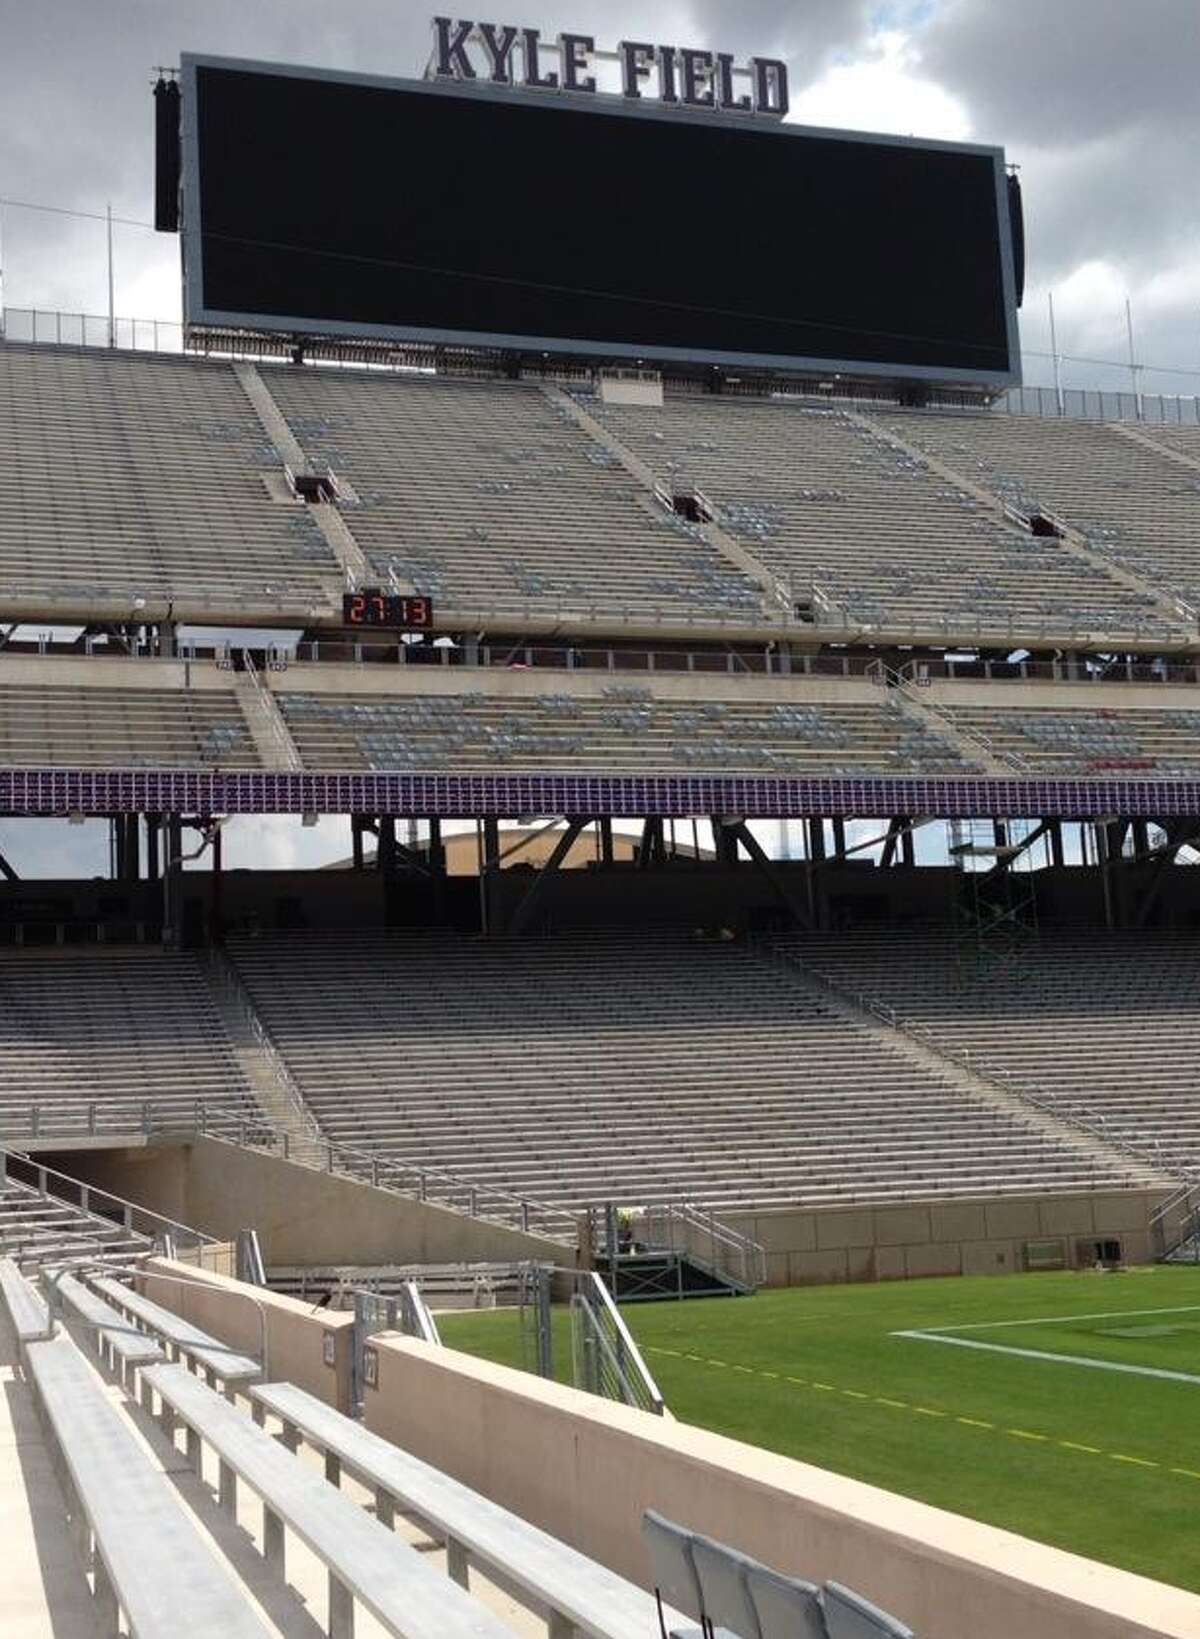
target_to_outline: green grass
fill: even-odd
[[[1200,1375],[1200,1269],[1164,1267],[1113,1276],[1053,1274],[766,1291],[751,1299],[631,1305],[623,1311],[670,1408],[678,1418],[1200,1593],[1200,1384],[899,1338],[897,1330],[989,1326],[951,1334],[1023,1350],[1065,1354]],[[519,1366],[524,1357],[515,1311],[441,1316],[442,1339],[450,1346]],[[565,1314],[556,1311],[556,1375],[571,1376]],[[1064,1315],[1045,1326],[1013,1322]],[[1192,1312],[1136,1314],[1192,1305]],[[1082,1318],[1116,1310],[1117,1319]]]

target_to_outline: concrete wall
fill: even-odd
[[[1013,1273],[1025,1270],[1024,1243],[1060,1238],[1068,1266],[1075,1266],[1078,1240],[1117,1239],[1125,1262],[1146,1263],[1155,1257],[1148,1221],[1156,1205],[1172,1191],[1135,1191],[903,1203],[889,1206],[783,1210],[731,1216],[729,1222],[765,1246],[769,1284],[788,1285],[927,1276]]]
[[[310,1304],[170,1260],[155,1258],[146,1265],[154,1276],[136,1282],[146,1295],[237,1350],[260,1358],[265,1317],[267,1346],[266,1379],[292,1382],[345,1413],[350,1413],[351,1313],[315,1311]]]
[[[267,1265],[355,1265],[533,1259],[573,1263],[573,1252],[563,1246],[312,1169],[208,1138],[187,1145],[95,1151],[68,1157],[71,1173],[220,1238],[235,1235],[239,1228],[256,1227]]]
[[[1200,1632],[1200,1598],[676,1421],[664,1420],[451,1351],[391,1336],[374,1339],[379,1387],[366,1390],[366,1425],[645,1586],[648,1569],[638,1530],[642,1511],[650,1506],[792,1573],[846,1582],[905,1620],[925,1639],[1194,1639]]]

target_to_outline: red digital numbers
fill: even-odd
[[[429,628],[433,622],[433,607],[430,599],[424,596],[409,596],[385,593],[377,588],[369,588],[359,592],[343,594],[343,623],[347,625],[399,628]]]

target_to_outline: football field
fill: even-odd
[[[1200,1592],[1200,1269],[1157,1267],[1120,1274],[1049,1274],[764,1291],[753,1298],[635,1304],[622,1310],[672,1411],[678,1418],[1138,1572]],[[438,1316],[445,1343],[518,1366],[524,1354],[515,1310]],[[556,1374],[570,1379],[570,1344],[565,1312],[556,1311]]]

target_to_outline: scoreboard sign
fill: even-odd
[[[587,86],[587,37],[563,36],[556,68],[537,67],[547,90],[516,83],[517,61],[533,66],[508,26],[487,25],[491,64],[465,19],[442,30],[429,80],[410,81],[185,54],[182,61],[184,318],[192,333],[226,329],[552,355],[655,366],[965,384],[995,391],[1018,383],[1017,268],[1005,157],[1000,148],[805,128],[764,117],[785,93],[783,76],[763,58],[740,68],[716,54],[624,42],[625,95],[599,95]],[[641,92],[645,69],[658,95]]]
[[[386,593],[376,588],[366,588],[355,592],[343,594],[343,624],[352,627],[377,627],[413,630],[429,629],[433,623],[433,605],[427,597]]]

